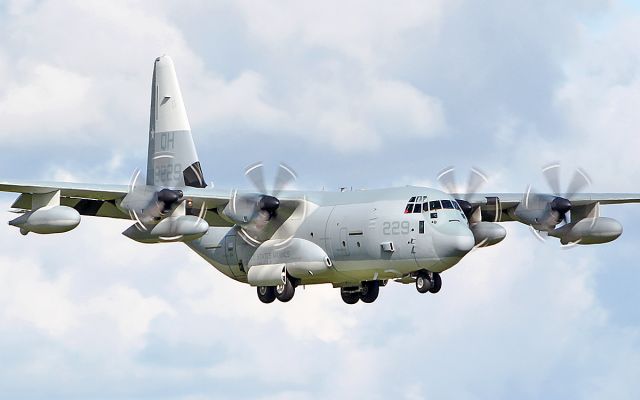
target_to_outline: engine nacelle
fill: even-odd
[[[623,233],[623,227],[617,220],[605,217],[599,217],[595,218],[585,218],[573,223],[567,224],[549,233],[549,235],[560,239],[562,244],[576,243],[585,245],[594,244],[598,244],[610,242],[618,238]]]
[[[24,235],[30,232],[41,234],[51,234],[67,232],[75,228],[79,225],[81,218],[79,212],[73,208],[65,206],[57,206],[43,207],[23,214],[17,218],[9,222],[9,225],[15,226],[20,228],[20,232]]]
[[[208,223],[203,219],[196,216],[187,215],[176,217],[169,217],[162,220],[156,225],[147,226],[143,228],[138,224],[133,225],[123,232],[124,235],[136,241],[143,243],[151,243],[172,242],[177,241],[186,242],[200,238],[208,231],[209,227]]]
[[[253,286],[272,286],[282,284],[287,273],[295,278],[302,279],[317,276],[328,271],[333,264],[324,250],[314,243],[304,239],[293,238],[285,242],[278,240],[269,240],[261,244],[255,251],[248,264],[247,280]]]
[[[485,247],[489,246],[494,245],[500,242],[505,238],[507,233],[505,228],[500,225],[496,223],[488,222],[480,222],[471,224],[470,228],[474,236],[476,246],[477,245],[481,245],[481,247]]]

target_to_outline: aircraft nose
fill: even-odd
[[[466,224],[457,222],[451,222],[443,226],[437,228],[440,234],[434,239],[436,252],[441,258],[446,257],[461,257],[468,253],[475,245],[475,240],[473,234]]]

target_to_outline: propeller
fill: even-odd
[[[475,194],[479,191],[482,186],[488,183],[488,179],[484,173],[479,169],[475,167],[471,168],[467,181],[466,189],[461,192],[456,180],[455,167],[451,166],[443,170],[438,174],[437,179],[442,186],[450,195],[454,196],[469,221],[479,207],[472,205],[470,201]],[[497,209],[494,217],[495,222],[499,221],[501,214]]]
[[[229,203],[223,211],[224,215],[230,219],[240,227],[240,236],[253,246],[257,246],[267,239],[280,239],[284,242],[292,237],[306,215],[306,200],[292,208],[290,203],[283,209],[281,201],[278,196],[297,179],[297,175],[290,167],[283,163],[279,164],[277,173],[271,191],[267,188],[264,171],[264,165],[261,161],[247,167],[244,174],[256,189],[256,193],[241,193],[237,191],[233,192]]]
[[[140,170],[136,169],[133,174],[129,184],[129,189],[127,194],[120,203],[120,207],[130,214],[131,219],[137,222],[136,225],[139,230],[147,230],[147,225],[152,225],[158,222],[163,218],[171,215],[176,208],[182,204],[184,195],[183,190],[164,188],[160,189],[139,182],[140,174]],[[203,202],[199,218],[203,218],[206,208]]]
[[[542,172],[546,182],[552,193],[551,194],[535,192],[529,184],[522,203],[522,210],[517,212],[518,215],[524,216],[524,222],[529,224],[533,232],[539,239],[544,240],[546,236],[541,234],[541,232],[547,233],[555,229],[560,224],[567,224],[571,221],[569,217],[573,206],[572,201],[575,196],[591,185],[591,180],[584,170],[577,168],[574,172],[565,192],[563,192],[560,178],[561,166],[559,163],[554,163],[542,168]]]

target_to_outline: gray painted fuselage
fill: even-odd
[[[400,278],[419,270],[441,272],[455,265],[473,246],[474,239],[463,213],[455,209],[444,209],[437,212],[404,213],[408,202],[413,196],[423,196],[423,201],[453,199],[447,194],[437,190],[420,187],[405,187],[388,189],[342,192],[305,192],[307,210],[302,222],[295,231],[294,238],[313,243],[323,250],[331,261],[331,266],[324,273],[306,276],[300,279],[300,284],[332,283],[337,286],[344,286],[364,281]],[[242,282],[247,282],[247,271],[258,246],[244,239],[237,227],[211,227],[205,236],[187,244],[194,250],[225,275]],[[286,191],[281,197],[300,197],[300,193]],[[289,256],[286,250],[279,253],[285,258]],[[389,242],[394,250],[389,251]]]

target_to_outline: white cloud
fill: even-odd
[[[296,99],[291,99],[293,125],[299,135],[306,136],[323,144],[329,144],[339,152],[350,152],[377,149],[387,141],[403,140],[410,143],[412,137],[432,137],[443,133],[445,126],[445,120],[441,104],[437,99],[432,98],[403,82],[382,80],[371,77],[361,81],[342,83],[333,81],[313,83],[307,85],[296,95]]]
[[[46,142],[58,138],[61,134],[65,136],[80,136],[82,128],[101,119],[101,113],[99,109],[98,98],[92,95],[92,79],[48,65],[36,65],[29,73],[24,82],[11,83],[0,100],[0,117],[4,122],[0,138],[5,143],[23,143],[27,141],[39,141],[44,135]]]
[[[246,17],[249,30],[260,40],[278,48],[289,42],[301,43],[307,46],[335,50],[366,63],[378,64],[382,59],[377,54],[393,47],[397,42],[402,40],[402,33],[418,27],[431,26],[435,34],[442,16],[445,2],[437,1],[378,2],[374,8],[368,1],[353,1],[349,2],[329,1],[318,3],[301,2],[284,0],[271,4],[242,1],[235,3]]]
[[[12,320],[23,321],[33,325],[34,327],[54,336],[61,336],[73,328],[76,322],[75,307],[68,295],[70,283],[70,277],[66,275],[53,279],[48,279],[41,274],[38,266],[31,262],[4,256],[0,260],[1,264],[5,267],[0,270],[0,279],[4,317],[5,323],[11,323]]]

